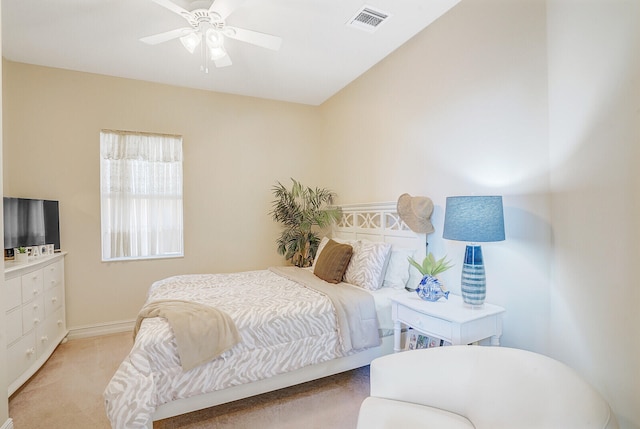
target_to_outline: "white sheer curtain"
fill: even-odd
[[[102,259],[107,260],[175,257],[183,255],[182,152],[182,138],[178,136],[158,135],[103,130],[100,135],[101,151],[101,191]]]

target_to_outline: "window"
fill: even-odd
[[[179,257],[183,256],[182,149],[182,137],[106,130],[100,132],[101,174],[101,219],[102,261],[155,258]]]

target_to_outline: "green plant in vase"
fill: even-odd
[[[440,259],[436,259],[434,255],[429,252],[422,262],[422,265],[412,258],[408,258],[410,264],[418,270],[423,276],[418,286],[415,290],[422,299],[429,301],[436,301],[442,297],[448,298],[449,292],[436,276],[454,266],[446,258],[446,256]],[[407,287],[407,290],[414,291],[412,290]]]

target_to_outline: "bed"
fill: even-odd
[[[155,421],[302,383],[368,365],[374,358],[393,352],[393,343],[390,296],[403,292],[406,282],[417,282],[406,261],[409,256],[420,258],[425,254],[426,236],[412,232],[396,213],[396,202],[341,206],[344,213],[327,238],[323,239],[312,268],[279,267],[240,273],[183,275],[157,281],[150,287],[147,300],[136,325],[136,339],[130,353],[117,370],[104,392],[105,406],[113,428],[152,428]],[[166,304],[170,306],[196,306],[198,310],[219,312],[205,317],[218,317],[220,330],[229,333],[225,338],[216,337],[214,343],[221,344],[229,340],[227,348],[219,347],[212,356],[204,359],[188,348],[176,324],[168,324],[174,315],[155,312]],[[320,280],[317,275],[326,264],[327,255],[342,245],[348,245],[353,251],[341,283],[333,284]]]

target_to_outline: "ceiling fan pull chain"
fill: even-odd
[[[204,32],[201,32],[202,41],[201,44],[201,60],[202,62],[201,67],[201,71],[208,74],[209,70],[208,69],[208,51],[206,41],[206,36]]]

